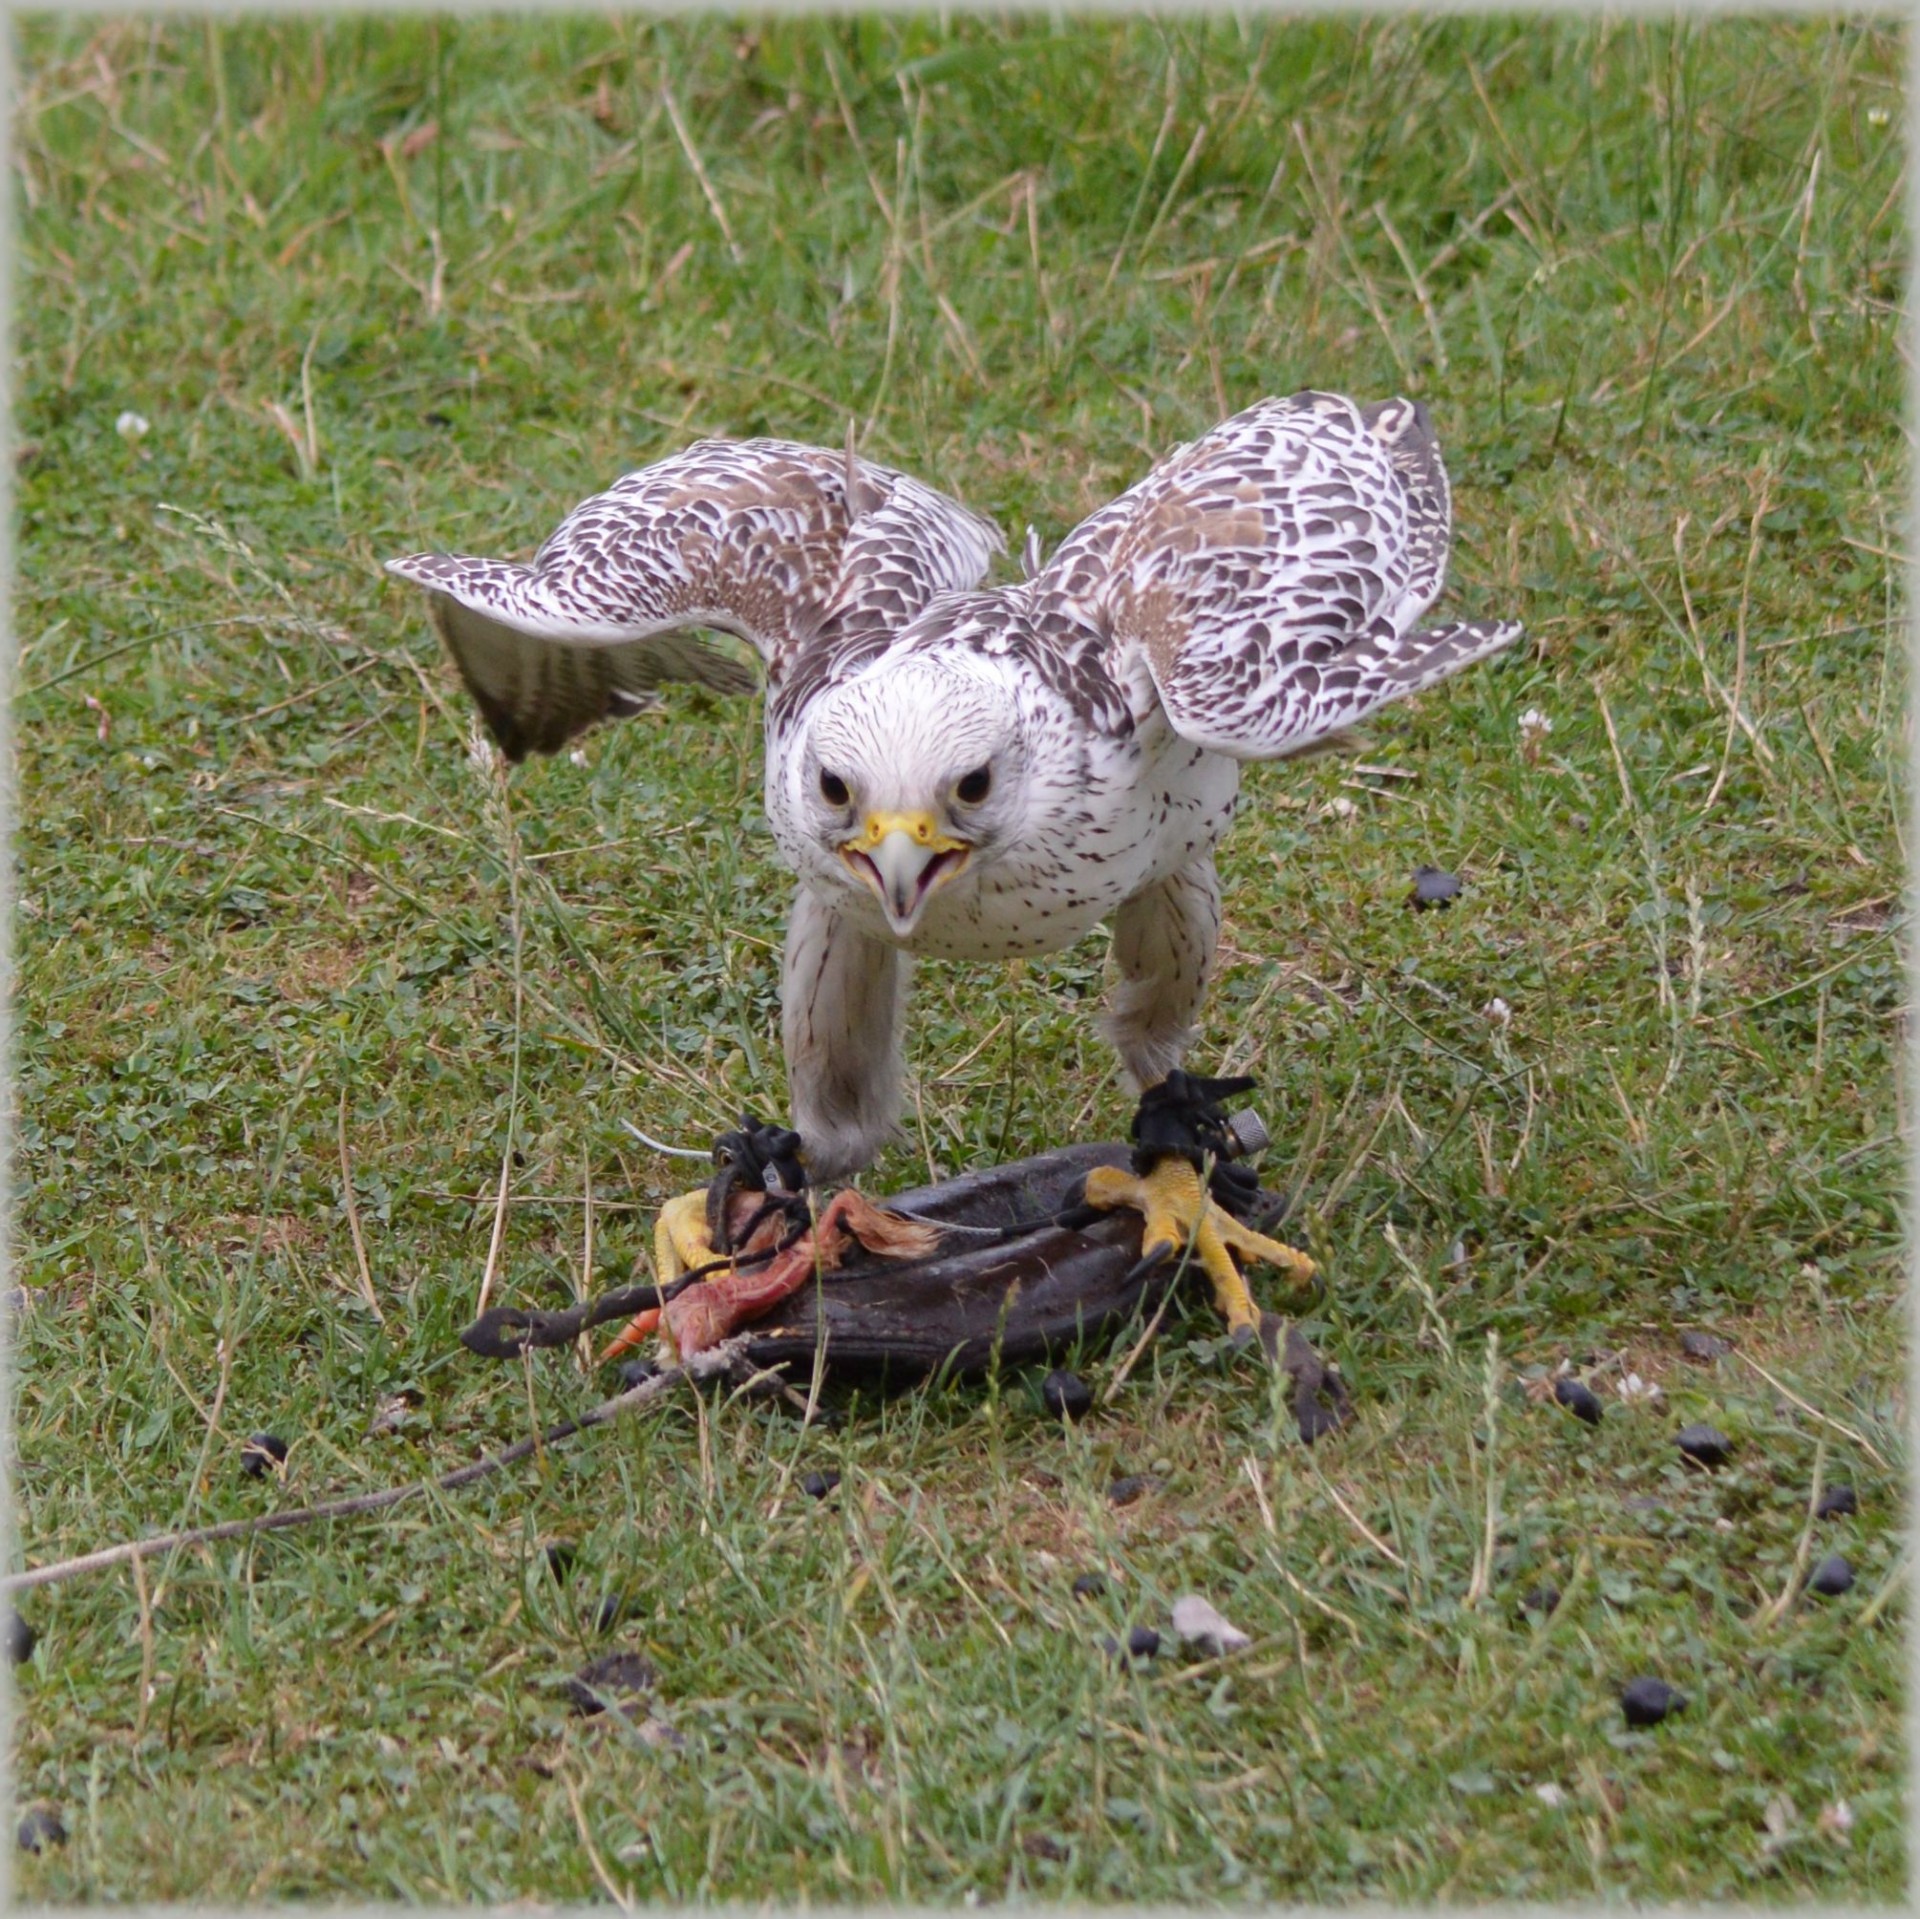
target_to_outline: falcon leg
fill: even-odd
[[[1095,1168],[1086,1179],[1086,1204],[1102,1211],[1124,1206],[1143,1213],[1142,1257],[1168,1256],[1191,1244],[1192,1256],[1212,1283],[1215,1303],[1233,1333],[1262,1334],[1262,1314],[1250,1295],[1235,1255],[1277,1266],[1297,1283],[1314,1279],[1318,1269],[1310,1257],[1241,1225],[1212,1201],[1190,1161],[1177,1154],[1167,1154],[1145,1176],[1116,1168]]]
[[[895,1126],[902,1107],[901,1026],[910,963],[898,947],[863,936],[816,892],[800,887],[789,924],[782,974],[782,1024],[792,1121],[804,1139],[808,1171],[815,1181],[831,1181],[863,1168],[875,1158]]]
[[[1219,893],[1211,854],[1204,854],[1167,879],[1124,902],[1113,920],[1112,953],[1120,975],[1101,1026],[1120,1054],[1125,1073],[1136,1091],[1160,1082],[1183,1058],[1209,983],[1220,926]]]

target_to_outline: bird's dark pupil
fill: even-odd
[[[848,803],[850,795],[848,785],[836,774],[823,770],[820,776],[820,786],[822,794],[831,805],[842,806]]]
[[[987,767],[981,767],[963,777],[956,790],[960,801],[971,804],[979,803],[987,797],[991,786],[991,770]]]

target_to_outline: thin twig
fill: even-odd
[[[1755,1615],[1751,1623],[1755,1630],[1764,1632],[1770,1629],[1787,1610],[1800,1586],[1806,1563],[1810,1555],[1812,1536],[1817,1521],[1824,1484],[1826,1443],[1824,1435],[1816,1444],[1805,1522],[1798,1541],[1794,1558],[1779,1595]]]
[[[1500,1510],[1500,1480],[1497,1465],[1497,1442],[1499,1399],[1499,1332],[1491,1331],[1487,1334],[1483,1397],[1485,1428],[1485,1449],[1480,1461],[1486,1475],[1483,1537],[1463,1604],[1469,1608],[1476,1607],[1491,1589]]]
[[[1101,288],[1103,296],[1111,287],[1118,273],[1147,194],[1162,150],[1176,120],[1179,101],[1179,84],[1177,64],[1170,58],[1166,70],[1166,101],[1162,120],[1152,146],[1135,200]]]
[[[1745,1353],[1736,1350],[1735,1356],[1757,1373],[1788,1401],[1812,1418],[1838,1432],[1853,1442],[1884,1471],[1892,1471],[1888,1460],[1858,1432],[1820,1411],[1788,1388],[1771,1373]]]
[[[1910,1569],[1911,1552],[1902,1557],[1874,1597],[1853,1622],[1850,1636],[1855,1639],[1875,1622]]]
[[[1430,281],[1480,235],[1487,224],[1501,213],[1519,196],[1518,185],[1509,185],[1429,260],[1423,277]]]
[[[1582,501],[1594,533],[1605,541],[1609,549],[1633,575],[1637,583],[1657,608],[1676,637],[1690,641],[1702,663],[1703,672],[1707,672],[1704,655],[1700,650],[1697,629],[1691,633],[1680,622],[1657,587],[1638,562],[1630,548],[1617,539],[1589,502]],[[1770,766],[1774,763],[1774,755],[1754,723],[1736,706],[1732,711],[1763,764]],[[1710,687],[1715,696],[1725,701],[1727,695],[1717,678],[1710,678]],[[1719,529],[1717,525],[1706,535],[1709,543]]]
[[[375,1290],[359,1217],[348,1146],[346,1122],[348,1094],[343,1084],[338,1107],[337,1135],[344,1204],[356,1257],[361,1295],[377,1322],[384,1328],[385,1320]]]
[[[1362,1633],[1354,1619],[1310,1589],[1286,1566],[1279,1553],[1277,1526],[1266,1491],[1260,1467],[1249,1454],[1243,1462],[1243,1468],[1252,1486],[1265,1529],[1275,1542],[1267,1548],[1266,1557],[1284,1581],[1306,1602],[1347,1629],[1355,1645],[1362,1643]]]
[[[1434,347],[1437,370],[1447,372],[1449,360],[1430,292],[1401,236],[1393,224],[1383,203],[1377,202],[1372,210],[1375,218],[1399,257],[1426,322]]]
[[[1116,1401],[1133,1368],[1156,1335],[1169,1309],[1192,1254],[1194,1238],[1190,1237],[1181,1252],[1179,1264],[1159,1303],[1137,1342],[1121,1361],[1103,1395],[1103,1403],[1111,1404]]]
[[[1210,134],[1210,124],[1203,121],[1198,127],[1167,191],[1136,252],[1136,261],[1144,261],[1150,253],[1153,243],[1166,219],[1181,188],[1188,178]]]
[[[141,1668],[138,1686],[138,1707],[134,1735],[136,1746],[144,1734],[147,1720],[154,1661],[154,1640],[151,1601],[142,1560],[137,1556],[130,1562],[139,1610],[139,1624],[141,1644]]]
[[[734,263],[741,266],[746,265],[746,257],[734,236],[727,214],[684,120],[672,88],[663,82],[661,96],[672,127],[709,207],[725,239]]]
[[[824,49],[825,63],[840,111],[842,121],[882,218],[890,228],[894,225],[895,217],[892,206],[873,169],[860,134],[851,104],[845,91],[838,62],[829,44]]]
[[[1691,520],[1691,514],[1683,513],[1675,520],[1674,549],[1683,610],[1687,620],[1687,629],[1704,684],[1711,696],[1727,707],[1766,764],[1772,765],[1774,755],[1748,717],[1732,706],[1727,690],[1711,669],[1693,606],[1685,567],[1684,534]],[[1718,530],[1717,526],[1708,533],[1709,542]],[[1756,650],[1768,650],[1779,641]]]
[[[682,1380],[698,1382],[730,1369],[744,1351],[745,1339],[736,1338],[695,1356],[679,1368],[669,1368],[578,1416],[441,1476],[315,1504],[116,1544],[90,1553],[0,1577],[0,1594],[64,1582],[81,1574],[175,1550],[295,1528],[320,1521],[375,1513],[427,1492],[452,1492],[532,1456],[536,1451],[613,1420],[662,1397]]]
[[[1319,201],[1323,220],[1346,260],[1362,298],[1400,372],[1400,377],[1410,385],[1415,382],[1415,371],[1407,359],[1387,319],[1376,288],[1348,235],[1336,193],[1320,178],[1304,123],[1296,119],[1289,128],[1303,158],[1308,182]]]
[[[1623,798],[1629,817],[1638,824],[1640,814],[1639,805],[1628,775],[1611,712],[1604,693],[1596,687],[1595,695],[1609,740]]]
[[[1747,670],[1747,628],[1753,578],[1761,540],[1762,523],[1770,502],[1773,476],[1770,470],[1763,476],[1760,494],[1751,520],[1749,545],[1736,621],[1736,656],[1734,680],[1729,699],[1730,716],[1718,773],[1701,810],[1701,818],[1711,813],[1727,777]]]
[[[888,321],[882,364],[861,437],[870,440],[875,432],[889,385],[898,338],[901,309],[902,267],[906,256],[903,224],[908,180],[906,141],[896,140],[896,181],[888,248],[882,278],[887,291]]]
[[[1577,1560],[1563,1596],[1551,1615],[1551,1622],[1539,1629],[1528,1652],[1503,1676],[1483,1700],[1475,1702],[1475,1711],[1456,1713],[1451,1729],[1426,1749],[1429,1755],[1445,1750],[1491,1722],[1491,1706],[1514,1691],[1520,1682],[1550,1655],[1558,1655],[1560,1646],[1550,1623],[1573,1617],[1572,1603],[1592,1570],[1589,1556],[1584,1550]]]
[[[1372,1546],[1397,1567],[1405,1571],[1407,1561],[1368,1527],[1351,1508],[1331,1481],[1323,1477],[1321,1483],[1340,1511],[1363,1537]]]
[[[388,877],[377,868],[299,830],[246,809],[216,804],[211,809],[214,813],[243,821],[255,827],[307,845],[332,861],[347,867],[371,880],[429,921],[437,921],[440,916],[423,900]]]
[[[375,654],[342,673],[290,695],[243,717],[237,724],[241,726],[252,725],[317,697],[360,676],[375,666],[387,663],[384,655]]]
[[[634,1908],[632,1899],[614,1881],[594,1845],[587,1825],[575,1782],[570,1775],[562,1774],[563,1784],[582,1844],[595,1875],[610,1897],[623,1912],[631,1913]]]
[[[505,763],[495,757],[488,761],[502,854],[508,877],[514,999],[513,1052],[509,1107],[492,1234],[474,1315],[476,1319],[485,1313],[502,1252],[508,1212],[508,1191],[515,1149],[514,1142],[521,1088],[525,995],[519,847],[511,809]]]
[[[321,795],[321,803],[336,810],[386,824],[405,824],[452,840],[459,844],[472,847],[482,844],[471,835],[420,819],[408,813],[387,811],[344,801],[332,795]],[[249,716],[257,719],[264,715]]]
[[[583,1145],[583,1248],[579,1283],[576,1289],[576,1305],[585,1304],[590,1300],[594,1267],[594,1196],[592,1184],[590,1152]],[[592,1345],[584,1327],[577,1341],[577,1357],[582,1375],[590,1375],[593,1364]]]
[[[301,386],[304,426],[304,465],[308,479],[318,476],[319,447],[312,381],[312,361],[321,334],[317,326],[310,339],[301,363]]]
[[[507,1140],[504,1148],[495,1200],[494,1219],[487,1259],[473,1313],[476,1319],[486,1312],[501,1253],[509,1207],[509,1186],[513,1154],[511,1108]]]

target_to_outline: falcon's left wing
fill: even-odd
[[[1463,622],[1423,630],[1416,625],[1443,587],[1450,532],[1450,496],[1438,446],[1423,407],[1400,399],[1363,409],[1341,396],[1309,392],[1262,402],[1180,450],[1066,541],[1033,588],[1073,577],[1076,598],[1110,639],[1117,678],[1142,659],[1174,730],[1196,744],[1243,760],[1289,757],[1512,643],[1523,631],[1516,622]]]

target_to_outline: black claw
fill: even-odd
[[[1290,1406],[1303,1442],[1309,1445],[1346,1425],[1353,1416],[1352,1398],[1339,1372],[1325,1363],[1295,1326],[1285,1325],[1281,1363],[1295,1383]],[[1263,1344],[1271,1337],[1277,1338],[1284,1325],[1275,1315],[1263,1314],[1261,1325]]]
[[[1278,1315],[1262,1310],[1259,1317],[1258,1334],[1261,1347],[1270,1362],[1280,1364],[1289,1328]]]
[[[1142,1283],[1171,1258],[1175,1248],[1163,1244],[1145,1253],[1129,1270],[1121,1284],[1121,1290],[1125,1292]]]
[[[1079,1375],[1064,1369],[1056,1369],[1048,1374],[1042,1383],[1041,1394],[1043,1406],[1048,1414],[1056,1419],[1077,1421],[1085,1418],[1092,1409],[1094,1396],[1088,1385]]]
[[[1088,1204],[1082,1199],[1053,1215],[1046,1223],[1057,1229],[1073,1232],[1082,1232],[1109,1215],[1106,1211]],[[1024,1227],[1018,1225],[1007,1229],[1009,1235],[1024,1231]]]

